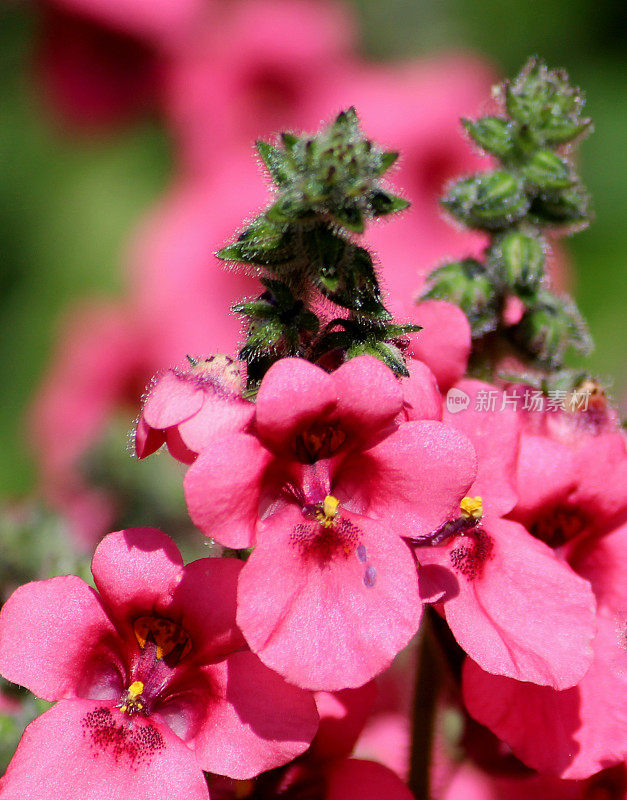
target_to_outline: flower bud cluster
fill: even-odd
[[[399,374],[407,374],[404,360],[395,340],[417,327],[390,325],[391,316],[384,305],[371,254],[355,243],[351,235],[363,233],[366,221],[401,211],[410,203],[389,191],[380,179],[399,157],[397,152],[384,151],[362,135],[354,107],[340,113],[333,123],[316,135],[303,137],[284,132],[276,145],[258,140],[256,149],[276,188],[277,200],[242,231],[236,242],[221,249],[217,255],[224,260],[243,263],[263,271],[264,293],[256,300],[239,302],[233,309],[248,320],[248,337],[239,355],[248,365],[249,385],[256,386],[272,363],[280,357],[295,356],[340,361],[366,352],[381,359]],[[336,306],[339,317],[323,325],[320,296]]]
[[[589,199],[577,175],[570,154],[570,144],[591,130],[591,121],[582,115],[584,101],[580,91],[570,86],[564,71],[550,71],[540,60],[532,59],[514,80],[498,88],[495,94],[501,105],[501,114],[463,122],[468,134],[477,146],[500,162],[495,169],[454,182],[442,200],[444,208],[465,226],[486,232],[491,237],[482,261],[470,259],[445,264],[432,273],[425,297],[451,300],[467,313],[478,350],[486,337],[503,339],[527,363],[544,370],[560,369],[569,348],[585,353],[591,347],[585,324],[571,298],[557,295],[548,288],[545,273],[548,233],[586,225],[589,219]],[[513,321],[506,312],[514,297],[519,311]]]

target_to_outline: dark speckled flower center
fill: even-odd
[[[143,616],[135,620],[133,627],[136,638],[143,651],[150,642],[155,648],[155,658],[160,659],[166,659],[169,665],[173,666],[183,659],[192,649],[191,639],[182,626],[166,618],[155,616]]]
[[[531,525],[529,529],[532,535],[554,548],[559,547],[578,537],[586,528],[589,522],[587,516],[578,508],[572,508],[557,506],[550,509],[544,510]]]
[[[347,437],[345,431],[337,425],[325,425],[317,424],[297,435],[294,444],[294,450],[299,461],[304,464],[312,464],[321,459],[329,458],[337,453],[345,444]]]

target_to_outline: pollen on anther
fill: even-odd
[[[464,518],[477,520],[481,519],[483,515],[482,498],[481,496],[472,497],[466,496],[461,500],[460,505],[461,513]]]
[[[129,699],[134,700],[142,694],[144,690],[144,684],[140,681],[135,681],[128,687],[128,693]]]

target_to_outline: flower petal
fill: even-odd
[[[592,660],[592,643],[595,633],[595,601],[589,583],[578,576],[545,545],[528,534],[523,527],[510,521],[486,519],[479,529],[455,540],[443,547],[424,547],[416,550],[420,563],[439,563],[448,567],[456,574],[458,585],[457,594],[443,598],[446,619],[459,644],[485,671],[559,689],[570,687],[582,679]]]
[[[407,366],[409,377],[401,380],[401,387],[403,391],[404,403],[404,409],[407,420],[424,420],[428,419],[441,420],[442,416],[442,398],[434,375],[427,365],[414,359],[408,359]]]
[[[401,423],[398,430],[367,451],[346,458],[335,477],[333,490],[345,507],[380,521],[398,535],[412,537],[435,530],[445,521],[459,514],[459,504],[476,476],[476,459],[474,449],[467,437],[451,427],[435,421]]]
[[[445,301],[430,300],[419,303],[414,309],[413,320],[424,327],[416,337],[412,337],[407,350],[408,355],[427,364],[435,375],[441,391],[445,392],[465,373],[471,346],[471,337],[470,326],[464,312],[456,306]]]
[[[135,433],[135,451],[138,458],[142,459],[157,451],[165,441],[165,435],[163,431],[150,427],[146,422],[142,415],[138,421]]]
[[[356,689],[346,689],[336,692],[317,692],[315,698],[320,718],[320,724],[317,735],[312,743],[309,753],[320,762],[330,760],[341,756],[346,757],[350,755],[369,716],[376,698],[377,690],[375,681],[371,681]]]
[[[184,480],[185,497],[192,521],[206,535],[215,539],[227,547],[246,548],[254,544],[254,534],[257,521],[262,478],[264,471],[272,459],[271,453],[261,446],[256,438],[245,434],[235,434],[214,440],[211,448],[202,453],[188,471]]]
[[[34,721],[27,728],[5,775],[0,781],[0,794],[4,800],[23,800],[30,797],[39,800],[87,800],[154,800],[156,787],[166,787],[172,797],[192,797],[199,800],[210,800],[203,774],[189,748],[162,724],[136,716],[131,721],[116,709],[85,700],[63,700]]]
[[[578,779],[587,777],[610,765],[624,761],[627,755],[627,657],[616,620],[602,612],[598,619],[599,630],[595,645],[595,659],[589,671],[578,686],[562,691],[487,674],[469,659],[464,667],[464,697],[469,712],[480,722],[488,726],[513,749],[515,755],[528,765],[544,773],[557,774],[563,778]]]
[[[337,553],[328,560],[320,559],[313,553],[304,553],[298,541],[298,527],[304,520],[299,510],[293,507],[270,518],[241,574],[238,593],[238,622],[252,650],[270,667],[295,684],[306,688],[332,690],[360,686],[387,667],[418,629],[422,608],[418,597],[416,569],[411,552],[402,540],[388,529],[366,518],[341,512],[358,533],[360,548]]]
[[[330,375],[338,397],[336,414],[348,430],[363,436],[366,431],[369,435],[391,423],[401,409],[403,401],[401,386],[390,369],[378,359],[367,355],[349,359]]]
[[[104,610],[96,593],[78,577],[70,575],[26,584],[18,588],[5,603],[0,614],[0,671],[8,680],[26,687],[43,699],[54,700],[84,694],[94,697],[119,696],[122,688],[115,670],[115,629]]]
[[[268,370],[262,382],[257,396],[256,413],[257,426],[260,437],[274,449],[284,450],[285,443],[315,420],[334,409],[338,399],[337,390],[331,376],[322,369],[302,359],[294,358],[286,358],[278,361]]]
[[[183,569],[172,591],[171,609],[172,615],[192,638],[194,656],[207,662],[216,660],[245,646],[243,637],[236,624],[236,601],[238,577],[243,566],[242,562],[236,559],[216,558],[204,558],[187,564]]]
[[[471,400],[469,406],[461,412],[451,413],[445,410],[443,414],[443,421],[463,432],[471,441],[476,451],[478,467],[476,479],[469,491],[470,496],[482,496],[485,510],[492,516],[502,516],[514,507],[517,497],[515,489],[516,481],[516,471],[520,434],[520,419],[515,407],[507,406],[507,396],[490,385],[476,380],[465,380],[456,384],[455,388],[465,392]],[[477,399],[479,392],[493,392],[496,399],[494,410],[478,410]]]
[[[116,532],[106,536],[95,551],[92,563],[92,571],[95,583],[110,616],[122,630],[128,630],[130,619],[144,613],[150,613],[159,603],[164,595],[169,596],[171,587],[178,578],[183,564],[181,554],[171,538],[157,529],[148,527],[137,527]]]
[[[204,770],[240,779],[247,779],[291,761],[307,749],[318,728],[318,715],[313,697],[310,693],[286,683],[280,676],[263,665],[255,655],[249,652],[239,652],[231,655],[224,661],[206,668],[212,687],[212,696],[206,722],[197,735],[194,742],[197,757]]]
[[[199,411],[203,403],[204,393],[196,384],[185,377],[177,375],[173,370],[168,370],[165,374],[159,377],[147,396],[142,413],[143,418],[150,427],[162,430],[180,423]]]
[[[232,433],[243,431],[252,420],[255,413],[255,405],[251,402],[235,398],[223,398],[207,391],[203,405],[199,412],[187,420],[179,424],[178,429],[181,437],[186,446],[194,452],[198,453],[208,448],[215,438]]]
[[[374,762],[356,759],[345,759],[333,764],[327,774],[327,789],[324,800],[380,800],[384,798],[388,800],[414,800],[414,795],[397,775],[386,767]]]

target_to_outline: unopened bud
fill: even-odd
[[[487,267],[496,282],[515,290],[524,291],[537,287],[542,279],[545,259],[542,243],[536,237],[517,231],[511,231],[498,238],[490,249],[487,261]]]
[[[514,124],[506,119],[488,116],[475,121],[464,119],[463,124],[467,132],[477,145],[483,150],[502,159],[506,159],[511,154],[514,147]]]
[[[467,226],[492,230],[497,230],[511,224],[525,215],[529,207],[530,201],[525,192],[523,180],[505,171],[495,171],[479,175],[460,181],[453,185],[441,202],[449,211]]]
[[[535,152],[521,170],[526,180],[533,186],[541,191],[552,191],[566,188],[574,184],[569,164],[551,150],[545,149]]]
[[[491,280],[483,265],[471,258],[445,264],[434,271],[429,278],[430,289],[423,295],[423,299],[432,299],[445,300],[459,306],[468,317],[474,337],[480,336],[496,327],[496,292]]]

